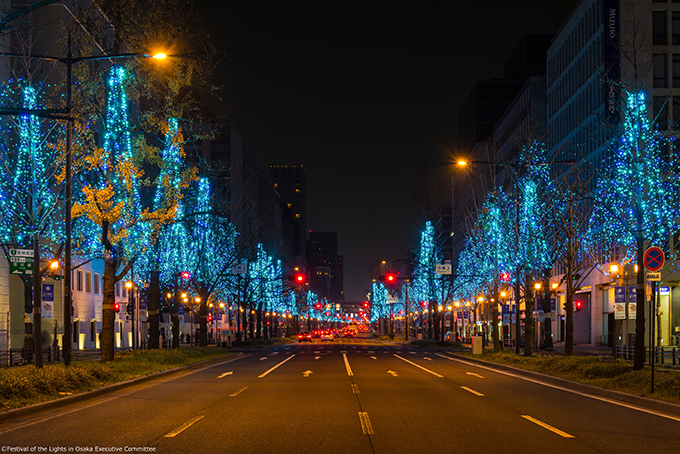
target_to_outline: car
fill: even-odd
[[[302,332],[298,334],[298,341],[301,342],[312,342],[312,334],[308,332]]]
[[[334,336],[329,332],[323,332],[325,333],[321,334],[321,340],[322,342],[327,341],[333,342],[334,338]]]

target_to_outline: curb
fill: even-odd
[[[510,366],[459,355],[452,352],[445,353],[459,360],[482,365],[491,369],[496,369],[508,372],[521,376],[538,380],[547,384],[559,386],[586,394],[606,398],[611,400],[641,407],[670,415],[676,417],[680,417],[680,405],[651,398],[638,396],[624,392],[602,388],[540,373],[526,370]]]
[[[242,353],[236,353],[232,355],[207,360],[143,376],[76,394],[57,398],[51,400],[13,409],[0,413],[0,423],[7,422],[42,411],[49,410],[61,406],[88,400],[110,393],[136,385],[154,380],[171,376],[189,370],[195,369],[215,363],[226,362],[237,359],[245,355]]]

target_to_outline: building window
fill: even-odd
[[[295,216],[296,219],[300,219],[300,214],[298,213],[296,213]]]
[[[652,11],[652,22],[653,44],[658,45],[666,45],[668,42],[667,36],[667,32],[666,11]]]
[[[85,276],[85,291],[87,292],[91,292],[92,290],[92,286],[91,282],[92,278],[91,273],[92,272],[86,271]]]
[[[116,297],[120,297],[120,287],[119,282],[116,282],[115,287],[115,295]]]
[[[653,87],[667,87],[667,59],[666,54],[655,54],[653,58]]]
[[[82,291],[83,289],[83,279],[82,270],[77,270],[76,276],[77,286],[77,291]]]
[[[300,193],[300,189],[295,189],[295,193]]]
[[[674,11],[672,14],[672,44],[676,45],[680,44],[680,11]]]
[[[673,54],[672,57],[672,70],[673,86],[676,87],[680,87],[680,54]]]
[[[99,289],[100,277],[98,273],[94,273],[94,292],[92,293],[99,294]]]

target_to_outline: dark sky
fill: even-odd
[[[555,33],[578,0],[489,0],[421,2],[279,1],[274,2],[197,0],[197,6],[213,41],[225,56],[215,80],[225,88],[220,92],[227,121],[235,125],[251,151],[266,165],[303,164],[307,171],[308,230],[339,232],[339,253],[345,257],[345,292],[347,300],[362,300],[370,287],[369,262],[404,258],[404,251],[416,246],[423,221],[410,207],[414,191],[423,186],[416,169],[426,163],[432,185],[441,187],[450,206],[450,158],[456,154],[458,109],[476,81],[503,77],[504,62],[525,33]]]

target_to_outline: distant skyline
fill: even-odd
[[[197,0],[197,7],[216,46],[225,56],[217,71],[216,83],[224,85],[221,95],[225,121],[234,124],[253,154],[266,166],[281,164],[303,164],[307,171],[307,230],[338,232],[339,254],[344,255],[345,296],[348,301],[364,299],[371,285],[368,269],[370,262],[401,259],[405,252],[416,247],[425,218],[414,210],[413,189],[422,186],[415,170],[426,162],[431,185],[441,187],[445,205],[450,205],[451,160],[457,155],[457,111],[476,81],[503,77],[504,62],[525,33],[555,33],[576,4],[577,0],[543,0],[372,4],[316,2],[216,2]]]

